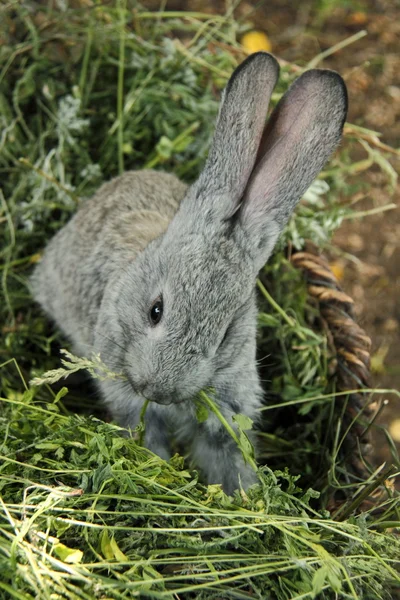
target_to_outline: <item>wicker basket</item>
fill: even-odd
[[[319,311],[325,327],[329,343],[336,356],[335,368],[337,379],[338,391],[359,390],[370,388],[370,358],[371,340],[361,327],[356,323],[354,313],[354,301],[342,289],[325,258],[319,254],[315,246],[308,244],[306,251],[294,252],[291,257],[291,261],[295,267],[302,270],[307,282],[308,294],[319,304]],[[361,456],[370,453],[371,447],[370,428],[376,412],[376,405],[370,402],[369,392],[360,392],[349,394],[346,405],[344,427],[351,425],[347,437],[347,451],[351,467],[360,476],[366,476],[366,467]]]

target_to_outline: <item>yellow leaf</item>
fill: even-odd
[[[389,427],[389,431],[391,435],[396,442],[400,442],[400,418],[396,418],[390,423]]]
[[[107,529],[104,529],[100,537],[100,543],[101,551],[102,553],[105,558],[110,560],[114,559],[114,553],[111,545],[110,540]]]
[[[264,32],[258,31],[252,31],[245,34],[242,38],[241,42],[244,48],[250,53],[254,53],[260,51],[268,51],[268,52],[272,50],[272,45],[268,37]]]
[[[104,529],[101,535],[100,540],[101,551],[104,557],[109,560],[113,560],[114,559],[120,562],[128,560],[126,556],[120,549],[117,543],[113,537],[110,538],[106,529]]]
[[[382,344],[371,357],[370,363],[370,367],[371,373],[376,374],[385,374],[386,371],[385,360],[389,351],[390,347],[388,344]]]
[[[347,23],[351,25],[363,26],[367,23],[368,19],[367,13],[360,11],[351,14],[347,19]]]
[[[30,256],[29,261],[31,264],[35,264],[39,262],[40,261],[42,257],[42,253],[38,252]]]
[[[337,262],[330,264],[330,268],[333,274],[336,278],[339,281],[343,279],[344,272],[344,268],[342,264],[338,262]]]
[[[64,562],[70,564],[76,564],[81,562],[84,553],[80,550],[68,548],[68,547],[61,543],[59,543],[54,546],[54,550],[57,556]]]

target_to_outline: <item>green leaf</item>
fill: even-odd
[[[324,565],[315,571],[312,580],[312,591],[314,598],[321,592],[323,588],[328,575],[328,569],[326,565]]]
[[[238,430],[239,434],[238,445],[242,453],[245,462],[249,463],[254,464],[255,458],[255,454],[254,449],[252,443],[247,435],[244,431],[251,430],[253,422],[248,416],[241,414],[232,416],[232,420],[236,423]]]
[[[64,397],[68,394],[68,388],[64,386],[58,391],[55,398],[54,399],[53,403],[56,404]]]
[[[327,577],[330,584],[333,590],[337,593],[341,591],[342,587],[342,579],[340,576],[340,572],[339,568],[335,565],[331,565],[328,571],[328,573]]]
[[[159,157],[163,160],[167,160],[171,157],[173,150],[173,145],[172,141],[165,136],[161,136],[161,137],[156,147],[156,151]]]
[[[245,415],[241,414],[237,414],[232,417],[232,420],[237,424],[238,428],[244,431],[252,429],[253,421],[251,418]]]
[[[35,446],[37,449],[56,450],[60,449],[59,448],[59,444],[50,442],[43,442],[35,444]]]
[[[104,529],[101,534],[100,537],[100,547],[102,555],[107,559],[114,559],[114,553],[108,533],[108,529]]]
[[[274,316],[270,314],[264,313],[259,313],[258,317],[258,321],[259,325],[269,327],[277,327],[280,325],[280,321]]]
[[[198,401],[196,403],[196,418],[198,422],[198,423],[202,423],[206,421],[208,419],[209,413],[208,409],[207,408],[202,402]]]
[[[114,555],[115,559],[120,562],[123,562],[128,560],[127,556],[121,551],[114,537],[113,536],[110,540],[110,546]]]

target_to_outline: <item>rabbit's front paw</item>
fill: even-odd
[[[234,491],[240,487],[246,490],[253,484],[257,482],[257,476],[255,471],[250,465],[246,464],[239,450],[231,437],[221,431],[219,435],[210,435],[204,434],[195,439],[192,446],[192,454],[194,462],[201,470],[207,483],[210,484],[221,484],[224,490],[228,495],[232,495]]]

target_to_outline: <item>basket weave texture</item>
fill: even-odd
[[[360,390],[352,393],[348,396],[345,412],[345,427],[352,423],[347,438],[348,450],[357,448],[359,452],[353,453],[351,457],[352,466],[358,471],[366,470],[361,457],[371,450],[371,442],[369,432],[369,425],[373,419],[374,407],[369,401],[369,394],[361,390],[370,387],[370,362],[371,340],[365,332],[356,322],[354,312],[354,300],[344,292],[332,271],[326,258],[320,255],[315,247],[310,245],[306,251],[292,253],[291,260],[293,264],[304,272],[309,295],[318,302],[321,317],[324,323],[331,346],[336,355],[336,367],[337,385],[339,391]]]

